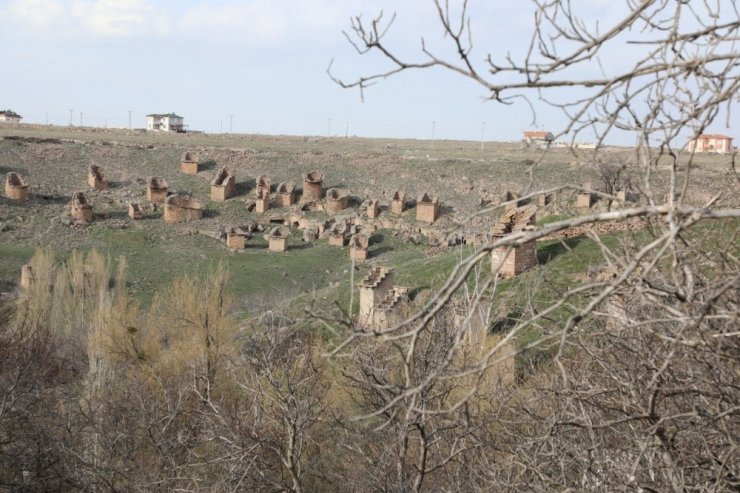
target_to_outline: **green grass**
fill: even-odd
[[[7,290],[16,282],[19,280],[20,276],[21,267],[29,261],[35,251],[33,247],[0,243],[0,289]]]

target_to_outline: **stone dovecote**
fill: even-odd
[[[502,278],[511,278],[537,265],[536,246],[535,240],[514,247],[502,246],[494,248],[491,254],[491,265],[492,273],[497,274]],[[534,226],[536,219],[536,205],[527,205],[504,213],[501,219],[494,227],[491,233],[494,240],[515,232],[523,231]]]
[[[424,222],[431,224],[435,222],[439,215],[439,202],[437,198],[424,193],[417,202],[416,213],[416,217],[417,221]]]
[[[302,201],[317,201],[321,199],[323,194],[323,185],[324,175],[320,172],[315,170],[303,175],[303,192]]]
[[[10,172],[6,174],[5,189],[5,195],[7,199],[18,201],[26,201],[29,197],[29,188],[28,184],[20,174],[15,172]]]
[[[165,200],[164,215],[164,221],[170,223],[176,223],[194,221],[202,218],[204,208],[201,202],[195,199],[182,195],[171,195]]]

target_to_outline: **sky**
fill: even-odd
[[[75,125],[117,127],[127,127],[130,110],[134,127],[145,127],[145,114],[174,112],[184,117],[189,129],[216,132],[300,135],[356,135],[366,137],[432,138],[474,140],[519,140],[524,129],[543,128],[556,131],[564,125],[565,117],[558,111],[534,100],[535,119],[528,103],[520,101],[508,106],[485,100],[486,92],[472,81],[440,69],[408,72],[383,80],[366,91],[362,100],[358,91],[342,89],[326,75],[330,62],[334,75],[349,80],[388,66],[379,56],[359,55],[343,36],[352,16],[362,13],[367,21],[382,10],[386,18],[397,13],[387,41],[408,59],[419,59],[420,37],[437,53],[450,55],[449,38],[444,38],[432,0],[0,0],[0,109],[9,108],[21,114],[26,122],[68,125],[71,116]],[[532,8],[526,0],[469,0],[474,42],[473,58],[482,65],[488,52],[501,59],[508,53],[518,57],[526,51],[531,32]],[[616,0],[579,0],[584,20],[604,26],[624,12],[624,4]],[[628,45],[608,63],[614,69],[630,64]],[[730,115],[730,128],[719,124],[711,130],[731,134],[738,126],[737,111]],[[615,143],[632,143],[633,135],[615,135]]]

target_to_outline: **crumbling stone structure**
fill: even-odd
[[[348,204],[349,191],[345,189],[331,188],[326,192],[327,202],[326,209],[329,214],[336,214],[347,208]]]
[[[129,203],[128,208],[128,213],[129,217],[133,220],[138,220],[143,218],[143,211],[139,203]]]
[[[391,204],[391,212],[396,215],[400,215],[404,212],[406,205],[406,192],[401,190],[394,192]]]
[[[409,307],[408,288],[399,286],[394,286],[389,294],[373,311],[373,325],[379,329],[391,327],[402,322],[409,317]]]
[[[147,182],[147,199],[150,203],[159,204],[164,204],[167,197],[168,189],[168,184],[164,178],[160,177],[148,177]]]
[[[88,185],[92,188],[98,190],[103,190],[108,189],[109,184],[107,179],[99,166],[95,165],[90,165],[88,172]]]
[[[431,224],[435,222],[439,215],[439,202],[437,197],[431,197],[426,193],[424,193],[417,202],[416,215],[416,221],[426,222]]]
[[[20,174],[15,172],[10,172],[6,174],[5,189],[5,195],[8,199],[18,201],[26,201],[29,197],[29,188],[28,184]]]
[[[236,188],[236,180],[235,175],[229,172],[226,167],[222,167],[211,182],[211,200],[218,202],[222,202],[234,195]]]
[[[592,188],[591,181],[584,183],[582,187],[584,191],[578,193],[576,197],[576,204],[575,204],[577,208],[590,208],[593,202],[593,197],[591,192]]]
[[[93,215],[92,206],[83,192],[76,192],[73,196],[70,205],[70,211],[72,218],[76,221],[84,223],[88,223],[92,222]]]
[[[279,252],[283,252],[287,251],[288,247],[288,243],[289,231],[286,227],[278,226],[271,231],[268,238],[269,248],[270,251]]]
[[[375,199],[371,199],[368,201],[367,208],[367,214],[368,218],[373,219],[378,217],[379,213],[379,201]]]
[[[295,184],[291,181],[283,182],[279,184],[276,190],[276,198],[278,207],[287,207],[295,203]]]
[[[255,202],[255,212],[259,213],[263,213],[267,212],[270,208],[270,198],[269,193],[263,189],[258,192],[257,198]]]
[[[164,221],[168,223],[176,223],[194,221],[202,218],[204,208],[201,202],[195,199],[182,195],[171,195],[166,198],[164,209]]]
[[[233,227],[226,233],[226,243],[228,248],[236,250],[242,250],[246,248],[246,242],[249,235],[248,231],[242,228],[238,227]]]
[[[324,175],[318,171],[315,170],[303,175],[303,190],[302,201],[317,201],[321,199],[323,194],[323,183]]]
[[[31,287],[35,280],[32,267],[30,264],[24,264],[21,268],[20,287],[21,291],[28,291]]]
[[[393,270],[385,267],[372,267],[367,276],[359,283],[360,299],[360,309],[358,322],[361,327],[377,330],[395,325],[408,315],[408,288],[393,286]]]
[[[357,261],[362,261],[366,260],[368,255],[368,251],[369,239],[367,235],[361,234],[356,234],[352,237],[351,241],[350,258]]]
[[[536,241],[532,240],[521,245],[512,247],[502,246],[494,248],[491,254],[491,265],[492,273],[497,273],[502,278],[511,278],[537,265],[536,246]],[[503,237],[513,232],[522,231],[533,226],[536,221],[536,205],[527,205],[505,213],[500,222],[496,224],[492,230],[492,235],[494,239]]]
[[[188,151],[183,154],[181,161],[180,171],[185,174],[196,175],[199,171],[199,163],[194,153]]]
[[[333,225],[329,231],[328,238],[329,245],[342,247],[346,245],[347,243],[348,226],[347,226],[346,222],[338,222],[333,224]]]
[[[268,196],[271,192],[271,181],[269,177],[265,175],[260,175],[256,180],[255,196],[259,196],[261,192],[265,193]]]
[[[516,210],[519,205],[518,199],[520,194],[509,191],[507,191],[504,197],[504,202],[506,202],[505,209],[505,214]]]

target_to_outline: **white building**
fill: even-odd
[[[147,130],[155,131],[176,132],[185,132],[184,118],[173,113],[167,114],[151,114],[147,115]]]
[[[725,135],[715,134],[702,134],[695,138],[690,139],[688,145],[688,152],[707,153],[716,153],[723,154],[732,152],[733,148],[732,144],[733,138]]]
[[[0,110],[0,122],[15,123],[20,123],[22,117],[18,114],[11,110]]]

